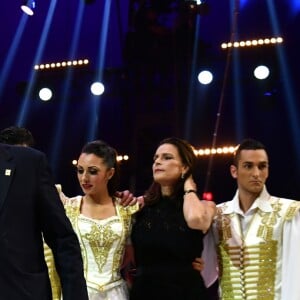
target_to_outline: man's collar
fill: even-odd
[[[269,193],[268,193],[266,188],[265,185],[260,195],[256,199],[253,203],[249,210],[250,212],[250,210],[258,208],[260,210],[264,212],[270,212],[272,211],[272,207],[270,201],[269,202],[270,197]],[[230,201],[226,203],[224,208],[223,213],[226,214],[236,213],[243,214],[239,204],[239,191],[237,190],[233,200]]]

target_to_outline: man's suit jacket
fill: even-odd
[[[59,274],[63,291],[63,299],[74,300],[84,300],[88,299],[87,295],[86,284],[83,273],[82,259],[78,239],[66,215],[56,189],[44,154],[31,148],[0,144],[0,300],[51,300],[51,291],[49,278],[43,250],[43,237],[52,250],[54,255],[57,270]]]

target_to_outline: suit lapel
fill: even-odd
[[[9,187],[12,180],[15,169],[15,165],[14,164],[11,160],[12,157],[9,152],[6,151],[2,145],[0,145],[0,209],[1,209],[5,199],[6,198]]]

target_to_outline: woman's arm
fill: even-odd
[[[216,206],[214,202],[210,201],[200,200],[197,193],[196,185],[191,175],[186,180],[184,184],[184,188],[185,194],[184,193],[183,211],[185,219],[187,223],[190,228],[195,229],[201,230],[205,233],[210,227],[214,217],[216,213]]]

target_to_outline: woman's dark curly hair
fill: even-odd
[[[191,175],[194,175],[195,168],[196,162],[196,156],[193,149],[192,145],[185,140],[178,138],[174,137],[170,137],[163,140],[158,144],[158,147],[164,144],[170,144],[175,146],[178,152],[183,164],[188,167],[188,171],[185,173],[184,178],[179,178],[177,183],[171,196],[171,198],[175,198],[179,195],[183,195],[184,191],[184,183],[185,179]],[[161,189],[159,183],[153,181],[150,187],[145,193],[145,204],[152,204],[158,201],[161,196]]]

